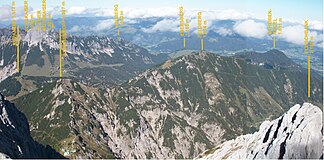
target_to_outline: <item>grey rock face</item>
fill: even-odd
[[[323,155],[322,132],[322,111],[317,107],[308,103],[301,105],[296,105],[283,115],[275,120],[263,122],[258,132],[251,134],[240,136],[233,140],[227,141],[220,145],[210,150],[206,151],[199,157],[205,159],[318,159]]]
[[[4,101],[4,97],[0,92],[0,100],[1,102]]]

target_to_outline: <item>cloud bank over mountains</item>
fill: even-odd
[[[234,26],[234,28],[233,28],[235,32],[243,36],[248,37],[256,38],[260,39],[264,38],[267,34],[267,27],[264,23],[256,22],[253,20],[244,20],[246,21],[237,22]]]
[[[228,10],[209,10],[185,9],[185,18],[190,18],[190,32],[197,34],[197,12],[202,11],[203,13],[203,19],[208,20],[208,29],[215,29],[216,32],[223,36],[233,35],[235,33],[245,37],[255,38],[259,39],[270,38],[267,34],[267,24],[266,17],[263,19],[258,18],[249,13],[237,11],[232,9]],[[123,8],[125,16],[129,19],[160,18],[163,18],[150,28],[142,28],[142,31],[147,33],[162,32],[179,32],[179,12],[178,8],[173,8],[164,7],[160,8],[135,9],[127,8]],[[300,22],[292,20],[287,20],[283,19],[283,34],[279,36],[279,40],[283,40],[298,45],[303,45],[304,41],[303,26],[303,22]],[[323,42],[322,37],[323,23],[319,21],[310,21],[309,22],[310,35],[314,36],[317,46],[322,47]],[[83,15],[92,15],[102,17],[106,17],[113,18],[113,11],[108,9],[86,10],[80,14]],[[232,28],[212,25],[212,23],[220,20],[231,20],[236,22]],[[104,20],[97,24],[96,29],[101,30],[109,29],[113,27],[112,22],[108,20]],[[73,7],[69,14],[75,16],[80,16],[77,11],[82,10],[82,7],[78,8]]]
[[[250,13],[235,10],[231,9],[227,10],[209,10],[185,9],[185,14],[184,18],[190,18],[190,32],[197,34],[197,14],[199,11],[203,12],[203,19],[208,21],[208,29],[216,32],[223,36],[229,36],[236,33],[244,37],[247,37],[260,39],[269,38],[267,34],[267,23],[266,16],[262,19],[255,17]],[[143,9],[139,8],[121,8],[124,12],[125,24],[136,24],[140,22],[135,19],[161,18],[152,26],[144,27],[140,30],[147,33],[162,32],[179,32],[179,9],[175,7],[161,7],[159,8],[147,8]],[[112,29],[114,27],[113,16],[114,16],[113,9],[105,8],[88,8],[81,6],[74,6],[67,9],[67,16],[74,17],[106,17],[106,19],[100,21],[96,24],[90,24],[93,26],[84,26],[76,25],[71,27],[70,32],[77,32],[84,30],[100,31]],[[303,31],[303,22],[283,18],[283,34],[279,36],[279,40],[283,40],[298,45],[303,45],[303,40],[304,36]],[[314,36],[316,45],[322,48],[323,40],[323,22],[309,20],[310,35]],[[1,11],[0,14],[0,19],[5,20],[11,20],[11,6],[7,5],[0,6]],[[235,21],[234,25],[230,27],[220,26],[215,25],[213,23],[221,20],[228,20]],[[56,7],[46,9],[56,18],[60,18],[60,7]],[[23,6],[17,6],[16,13],[18,19],[23,19],[24,15]],[[30,7],[30,13],[36,17],[37,10]]]
[[[213,26],[220,35],[227,36],[236,33],[242,36],[262,39],[268,37],[267,32],[266,16],[262,19],[255,17],[250,13],[242,12],[231,9],[227,10],[207,10],[189,9],[185,9],[185,18],[190,18],[190,28],[192,33],[197,33],[197,12],[202,11],[203,13],[203,19],[207,19],[209,30]],[[163,18],[162,20],[157,22],[154,26],[142,29],[143,31],[148,33],[157,32],[179,32],[179,21],[178,19],[179,9],[174,7],[162,7],[160,8],[147,8],[145,9],[123,8],[125,17],[129,19],[158,18]],[[303,45],[303,22],[296,21],[287,19],[288,20],[283,19],[283,34],[279,36],[279,39],[299,45]],[[83,7],[71,7],[68,12],[69,15],[74,16],[90,15],[95,16],[113,18],[113,9],[87,9]],[[318,31],[311,31],[310,35],[314,36],[316,44],[321,47],[323,42],[322,38],[323,22],[309,20],[309,29]],[[219,20],[230,20],[237,21],[233,28],[226,28],[222,26],[216,27],[210,24]],[[109,29],[114,26],[111,25],[111,21],[106,20],[97,24],[96,29],[99,30]]]

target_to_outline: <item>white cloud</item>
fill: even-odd
[[[76,25],[75,25],[68,30],[68,32],[74,33],[77,32],[83,32],[88,30],[89,31],[96,31],[94,32],[101,31],[111,29],[113,26],[114,28],[114,20],[112,19],[106,19],[108,20],[104,20],[97,22],[99,23],[92,25],[94,26],[88,26],[80,25],[82,26]]]
[[[162,7],[160,8],[156,8],[138,9],[125,9],[125,15],[130,18],[141,18],[158,17],[174,17],[178,16],[179,11],[178,8],[172,7]]]
[[[7,19],[11,18],[11,10],[10,12],[11,7],[8,5],[3,5],[5,6],[0,6],[0,10],[1,10],[0,14],[0,18],[3,19]]]
[[[304,27],[301,25],[294,25],[296,26],[291,26],[285,27],[283,28],[282,35],[280,37],[284,39],[285,41],[296,44],[301,45],[303,45],[304,41]]]
[[[228,9],[230,10],[224,10],[218,11],[212,10],[204,11],[203,14],[204,16],[208,17],[209,20],[242,20],[252,18],[252,16],[250,14],[242,12],[237,11],[233,9]]]
[[[238,11],[233,9],[223,10],[219,10],[189,9],[185,8],[185,17],[191,18],[196,18],[199,11],[203,12],[203,16],[208,20],[242,20],[252,18],[251,14],[244,12]],[[162,18],[178,17],[179,11],[178,7],[168,7],[146,8],[135,8],[121,7],[120,10],[124,10],[124,15],[129,19],[138,18],[163,17]],[[73,6],[67,9],[67,15],[80,15],[99,16],[110,17],[114,16],[114,12],[113,8],[88,8],[85,6]],[[1,11],[0,14],[0,18],[4,19],[4,17],[8,19],[11,15],[11,6],[7,5],[0,6]],[[48,11],[51,10],[56,13],[60,13],[60,6],[55,6],[57,7],[47,9]],[[17,8],[21,8],[21,12],[23,17],[23,6]],[[42,8],[37,8],[40,9]]]
[[[192,18],[198,17],[197,16],[198,12],[203,12],[203,18],[207,19],[208,20],[241,20],[251,18],[251,15],[246,13],[237,11],[232,9],[226,10],[205,10],[189,9],[185,9],[185,17]],[[126,8],[124,9],[125,13],[126,16],[130,18],[139,18],[160,17],[178,17],[179,11],[179,9],[175,7],[163,7],[159,8],[150,8],[142,9]],[[111,13],[105,15],[111,15],[112,17],[113,12],[109,12]]]
[[[191,30],[189,31],[195,34],[198,34],[198,20],[197,18],[193,18],[192,20],[191,18],[189,24],[190,28],[189,30]],[[207,31],[208,33],[210,29],[211,30],[212,27],[213,29],[212,24],[213,23],[210,19],[210,21],[207,21]]]
[[[11,6],[7,5],[3,5],[1,6],[0,7],[0,19],[3,20],[10,20],[12,16],[11,11]],[[24,17],[24,7],[20,6],[16,6],[16,19],[20,19]],[[33,10],[30,6],[29,9],[31,11]]]
[[[114,25],[114,20],[112,19],[107,19],[109,20],[104,20],[99,22],[93,29],[95,31],[101,31],[103,30],[112,28]]]
[[[317,21],[309,21],[309,28],[315,30],[323,30],[324,26],[323,28],[323,22]]]
[[[216,33],[221,34],[219,35],[226,36],[233,35],[233,33],[234,35],[233,30],[223,27],[218,28],[216,29]]]
[[[293,25],[295,26],[291,26],[285,27],[283,28],[282,35],[280,35],[280,38],[284,39],[285,41],[299,45],[303,45],[304,43],[304,26],[300,25]],[[321,34],[319,34],[315,31],[310,31],[309,33],[309,37],[313,36],[314,38],[314,42],[317,44],[322,42],[323,41],[322,38],[323,35]]]
[[[67,14],[69,15],[76,14],[85,14],[86,8],[87,7],[76,6],[74,6],[72,7],[67,10]]]
[[[160,17],[177,17],[179,12],[178,8],[174,7],[162,7],[158,8],[121,8],[119,9],[124,11],[124,16],[130,19],[137,18],[141,18]],[[91,12],[96,16],[101,16],[110,17],[114,16],[114,12],[113,9],[108,9],[99,8],[95,9],[92,9]]]
[[[309,33],[309,37],[313,36],[314,37],[314,41],[315,43],[319,43],[323,42],[323,34],[319,34],[318,32],[314,31],[310,31]]]
[[[267,34],[267,28],[265,24],[263,23],[256,22],[253,20],[244,20],[246,21],[237,22],[234,26],[234,28],[233,28],[235,32],[243,36],[249,37],[256,38],[260,39],[265,37]]]
[[[74,32],[78,32],[82,30],[83,29],[79,26],[74,26],[68,31],[73,33]]]
[[[132,19],[125,19],[124,22],[128,24],[135,24],[139,23],[139,21]]]
[[[169,19],[164,19],[156,23],[156,24],[149,28],[143,28],[142,30],[147,33],[151,33],[160,31],[163,32],[167,31],[174,32],[179,32],[180,30],[180,23],[178,19],[176,18],[167,18]],[[189,20],[190,32],[192,32],[196,34],[199,32],[197,30],[198,26],[198,19],[196,18],[194,18]],[[212,26],[212,22],[210,20],[207,24],[207,30]]]
[[[119,9],[124,11],[125,18],[126,17],[130,19],[139,18],[146,18],[157,17],[168,18],[172,17],[173,18],[178,17],[179,11],[180,10],[176,7],[161,7],[157,8],[121,8]],[[203,12],[203,17],[204,17],[208,20],[240,20],[247,19],[252,17],[251,14],[246,13],[244,12],[240,12],[232,9],[226,10],[207,10],[189,9],[185,9],[185,17],[192,18],[190,19],[197,17],[197,13],[200,11]],[[72,14],[72,12],[75,14],[86,14],[95,16],[99,16],[110,17],[114,16],[114,12],[112,8],[94,8],[88,9],[90,8],[75,7],[71,7],[69,10],[69,14]]]
[[[322,31],[324,27],[323,22],[316,20],[308,20],[309,28],[309,29],[313,30],[317,30]],[[291,19],[283,19],[283,24],[291,26],[298,25],[304,25],[304,21],[300,21]]]
[[[159,31],[165,32],[166,31],[177,32],[179,29],[179,22],[175,20],[167,19],[163,19],[165,20],[162,20],[158,22],[153,26],[150,28],[143,28],[142,30],[147,33],[151,33]]]

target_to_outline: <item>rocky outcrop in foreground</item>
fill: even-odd
[[[233,140],[227,141],[220,145],[212,149],[206,151],[198,157],[200,158],[207,159],[317,159],[323,156],[322,139],[323,132],[322,127],[322,112],[320,108],[308,103],[301,105],[296,105],[283,115],[275,120],[263,122],[258,132],[251,134],[240,136]]]
[[[58,158],[60,159],[65,158],[49,146],[44,147],[44,146],[40,144],[33,140],[30,134],[29,125],[27,119],[24,114],[19,111],[15,106],[15,105],[6,100],[2,94],[0,94],[0,159],[7,158],[19,159],[22,158]]]

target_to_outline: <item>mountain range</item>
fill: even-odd
[[[220,52],[199,51],[186,49],[175,49],[171,47],[178,40],[170,38],[160,39],[165,34],[157,35],[157,39],[152,40],[153,33],[146,35],[146,41],[157,45],[144,48],[121,38],[110,38],[104,35],[81,36],[69,35],[67,39],[67,55],[63,58],[64,77],[58,77],[59,65],[59,56],[58,33],[53,31],[43,32],[31,29],[28,33],[21,31],[21,72],[16,72],[16,47],[12,46],[10,29],[0,29],[1,38],[0,53],[1,58],[0,77],[0,92],[4,94],[7,100],[1,97],[3,126],[6,131],[4,138],[10,140],[4,145],[11,148],[0,150],[1,156],[13,158],[50,158],[61,157],[82,159],[87,158],[158,159],[167,158],[187,159],[196,157],[206,150],[217,154],[211,156],[225,156],[210,148],[222,145],[226,147],[219,152],[227,151],[235,138],[255,132],[253,138],[247,137],[255,142],[255,151],[247,156],[271,158],[268,154],[261,154],[265,145],[274,156],[285,158],[294,156],[276,150],[282,144],[276,141],[279,136],[281,141],[284,134],[275,136],[261,144],[257,143],[260,137],[264,138],[263,132],[267,129],[268,135],[278,135],[282,120],[274,119],[291,110],[296,111],[296,107],[290,108],[294,105],[309,102],[317,106],[323,106],[323,83],[322,76],[312,71],[311,98],[307,98],[307,72],[303,65],[288,57],[289,52],[265,48],[265,52],[257,52],[248,48],[246,42],[262,48],[264,41],[250,40],[235,34],[227,37],[226,45],[217,40],[206,40]],[[294,126],[297,122],[301,124],[300,115],[296,113],[296,123],[284,119],[287,126]],[[291,127],[282,132],[290,134],[299,129]],[[277,130],[271,130],[268,124],[277,124]],[[165,52],[151,47],[160,47],[171,50]],[[217,48],[217,44],[232,49],[229,53],[225,48]],[[28,140],[28,145],[22,144],[21,139]],[[29,149],[38,150],[40,153],[34,153]],[[147,22],[148,27],[155,22]],[[245,148],[241,148],[240,157]],[[7,133],[17,133],[12,136]],[[240,137],[237,143],[241,142]]]
[[[120,85],[107,88],[95,87],[69,78],[43,83],[38,89],[14,99],[14,102],[22,112],[26,114],[30,123],[32,136],[39,142],[43,144],[50,144],[55,149],[66,156],[72,158],[194,158],[205,150],[241,135],[255,132],[264,120],[271,120],[289,110],[292,105],[309,101],[318,106],[322,105],[322,83],[321,76],[313,73],[312,82],[312,99],[308,99],[306,93],[307,80],[299,77],[306,77],[306,72],[302,69],[280,67],[281,63],[272,68],[264,67],[243,58],[221,56],[206,52],[195,52],[169,60],[160,65],[147,70]],[[283,57],[283,53],[277,50],[273,50],[268,53],[274,57]],[[298,66],[291,61],[291,65]],[[269,57],[263,57],[265,61]]]
[[[161,17],[139,18],[130,18],[130,16],[121,29],[121,37],[131,42],[144,47],[151,53],[157,54],[164,53],[168,55],[183,49],[183,39],[179,36],[178,23],[178,18],[174,17]],[[208,22],[208,34],[205,40],[205,49],[211,52],[224,55],[231,55],[237,52],[248,50],[249,51],[255,51],[264,52],[273,49],[273,41],[271,36],[258,37],[246,35],[238,32],[236,28],[241,24],[247,21],[250,26],[254,25],[263,26],[266,31],[267,22],[259,19],[242,20],[244,19],[218,19],[209,21]],[[92,36],[105,36],[117,38],[117,29],[113,27],[113,17],[85,16],[68,17],[65,19],[67,26],[67,32],[72,35],[85,37]],[[303,46],[295,43],[301,39],[297,37],[284,37],[301,26],[301,24],[285,21],[284,24],[284,33],[288,32],[282,37],[277,37],[277,42],[276,49],[284,51],[286,55],[297,63],[307,68],[307,56],[303,54]],[[200,39],[197,38],[196,28],[193,18],[190,24],[190,30],[189,37],[187,37],[187,45],[186,49],[191,50],[200,50]],[[318,45],[315,45],[314,54],[312,55],[313,69],[317,71],[323,71],[323,55],[322,57],[323,48]],[[309,30],[312,34],[321,37],[324,31],[311,28]],[[53,19],[56,29],[61,28],[61,18]],[[6,26],[10,26],[11,21],[2,21],[0,25]],[[323,42],[321,38],[316,38],[316,43],[319,44]],[[23,27],[25,21],[17,21],[17,25],[21,25]]]
[[[63,59],[63,77],[78,79],[87,84],[105,87],[115,85],[123,82],[140,72],[148,68],[161,63],[168,58],[166,55],[155,55],[151,54],[145,49],[122,39],[114,39],[106,37],[96,37],[98,36],[83,37],[69,36],[67,40],[67,54]],[[2,57],[2,62],[0,80],[3,84],[16,84],[10,88],[6,87],[2,87],[2,93],[7,96],[17,96],[24,85],[21,79],[37,81],[37,85],[43,82],[45,82],[59,79],[59,40],[57,32],[39,32],[35,29],[31,30],[27,33],[22,31],[21,35],[22,39],[20,47],[21,70],[17,74],[16,67],[16,47],[12,45],[11,36],[11,31],[7,29],[1,29],[0,36],[2,37],[0,49],[0,57]],[[25,92],[29,92],[38,87],[29,85]],[[18,76],[20,79],[14,78]]]

